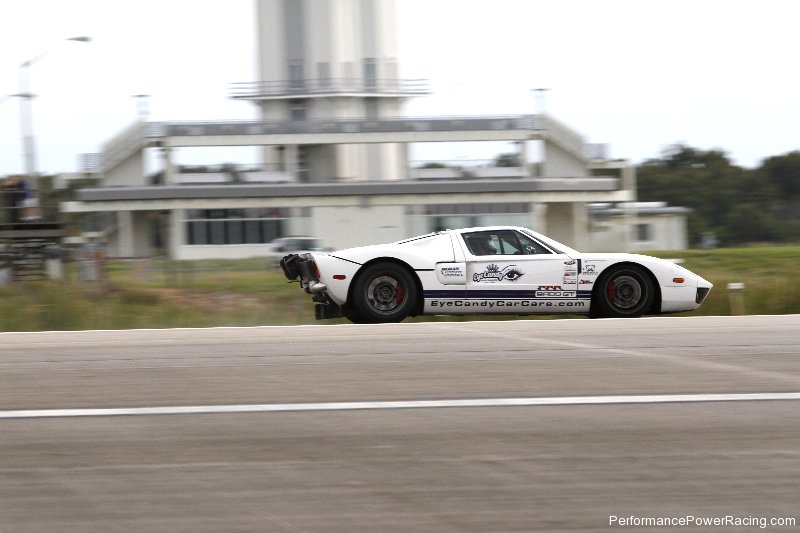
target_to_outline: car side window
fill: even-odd
[[[500,230],[498,231],[488,231],[474,232],[463,234],[464,240],[470,252],[475,256],[496,255],[525,255],[548,254],[553,253],[534,240],[518,232],[510,230]]]
[[[552,252],[536,241],[532,239],[521,233],[515,232],[518,238],[520,243],[521,249],[524,255],[545,254],[551,254]]]
[[[496,233],[488,232],[475,232],[463,234],[463,238],[470,252],[474,255],[478,256],[491,255],[495,255],[499,253],[499,240]]]

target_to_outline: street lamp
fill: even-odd
[[[535,109],[535,113],[543,115],[546,113],[546,93],[551,89],[545,88],[536,88],[530,90],[534,93]]]
[[[19,74],[19,93],[12,95],[20,98],[20,120],[24,158],[24,165],[25,173],[30,180],[32,189],[36,190],[36,181],[38,174],[36,162],[36,145],[33,131],[32,100],[35,96],[31,91],[30,74],[30,67],[46,56],[49,50],[45,51],[21,64]],[[66,39],[64,40],[86,43],[90,42],[91,38],[87,36],[79,36]]]
[[[149,116],[149,112],[148,99],[153,95],[147,94],[136,94],[131,96],[136,99],[137,109],[137,113],[139,121],[143,123],[148,121]]]

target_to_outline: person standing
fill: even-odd
[[[20,222],[22,218],[22,205],[25,193],[21,188],[22,184],[22,180],[19,176],[11,175],[4,180],[2,189],[3,195],[3,206],[8,214],[7,219],[8,223],[12,224],[16,224]]]

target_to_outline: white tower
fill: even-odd
[[[401,104],[405,97],[427,93],[423,83],[398,79],[395,0],[257,0],[259,63],[260,82],[240,84],[234,97],[252,100],[259,106],[262,120],[266,122],[308,124],[339,120],[360,120],[371,121],[401,116]],[[298,181],[311,182],[334,180],[388,180],[405,179],[407,174],[407,151],[404,144],[374,144],[366,145],[322,144],[318,143],[266,147],[264,161],[274,169],[286,171]]]

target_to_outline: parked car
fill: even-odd
[[[280,262],[287,279],[298,281],[316,304],[315,313],[317,319],[345,317],[354,322],[397,322],[409,316],[424,314],[455,315],[478,314],[539,314],[574,313],[597,317],[628,317],[695,310],[701,305],[713,286],[708,281],[673,262],[644,255],[616,253],[582,253],[526,228],[499,226],[441,231],[389,244],[368,246],[327,253],[313,252],[287,254]]]
[[[304,253],[325,251],[317,237],[299,236],[293,236],[291,237],[284,237],[278,238],[269,243],[269,249],[267,253],[268,259],[276,264],[288,253],[302,254]]]

